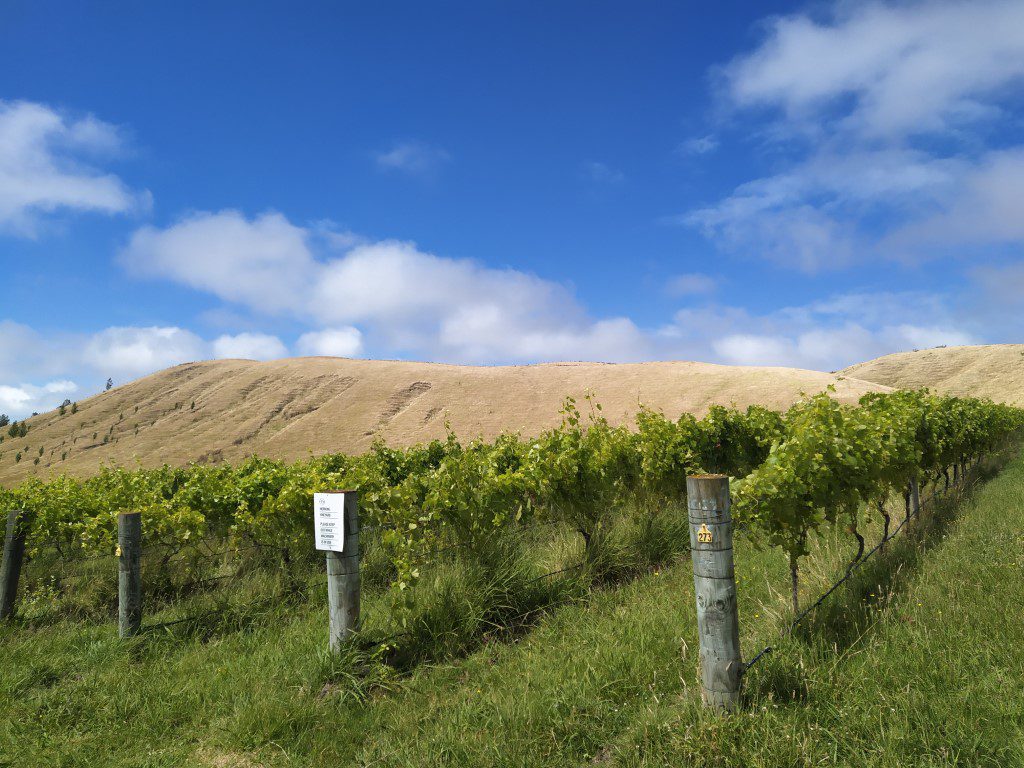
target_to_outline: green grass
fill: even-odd
[[[369,672],[351,658],[333,659],[325,653],[326,615],[317,603],[278,605],[202,635],[155,634],[122,644],[110,623],[62,622],[0,629],[0,765],[121,766],[371,765],[376,766],[563,766],[595,764],[629,766],[857,766],[1024,766],[1024,462],[1019,456],[959,504],[940,504],[934,516],[875,556],[789,639],[777,642],[789,616],[785,557],[740,540],[736,552],[745,657],[769,643],[779,647],[748,674],[745,709],[734,716],[714,716],[701,707],[696,672],[697,647],[689,560],[681,558],[668,567],[592,593],[581,602],[551,608],[536,623],[518,633],[497,635],[460,658],[416,664],[408,674]],[[853,548],[849,540],[820,539],[805,571],[802,599],[809,600],[840,573]]]

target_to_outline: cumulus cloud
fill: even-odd
[[[119,256],[120,261],[132,274],[168,278],[189,287],[210,292],[228,301],[240,303],[271,314],[297,310],[317,268],[311,247],[312,232],[293,225],[281,213],[269,212],[250,220],[236,210],[225,210],[217,213],[196,213],[185,217],[174,225],[163,229],[147,226],[137,230]]]
[[[83,362],[95,370],[108,372],[109,375],[135,377],[177,364],[206,357],[206,348],[202,339],[192,332],[176,327],[111,327],[93,336],[86,344],[83,353]]]
[[[57,380],[38,386],[30,384],[12,385],[0,384],[0,413],[4,413],[16,419],[27,416],[34,412],[43,412],[55,407],[78,391],[78,387],[74,382],[66,380]]]
[[[356,327],[347,326],[306,333],[298,338],[297,349],[301,355],[315,356],[352,357],[358,355],[362,350],[362,334]]]
[[[430,175],[451,159],[449,153],[443,149],[431,146],[422,142],[411,141],[397,143],[390,149],[377,152],[374,156],[377,166],[381,169],[387,171],[397,171],[412,175]]]
[[[787,366],[821,370],[834,370],[888,353],[938,346],[977,343],[977,337],[968,329],[969,320],[942,296],[916,292],[848,293],[804,305],[785,307],[762,315],[754,315],[741,308],[709,305],[681,310],[659,334],[680,348],[688,349],[697,358],[733,364]]]
[[[8,321],[0,321],[0,410],[18,419],[33,411],[43,411],[53,409],[66,397],[76,392],[92,393],[100,389],[107,378],[112,377],[119,384],[177,364],[207,359],[238,358],[263,360],[287,357],[288,349],[278,337],[261,333],[242,333],[235,335],[222,335],[209,342],[191,331],[175,326],[133,327],[112,327],[93,333],[46,335],[26,326]]]
[[[520,273],[491,270],[471,262],[452,261],[422,254],[410,245],[367,246],[349,266],[348,278],[365,268],[380,268],[379,274],[408,273],[411,282],[392,286],[377,302],[364,296],[362,303],[346,303],[359,292],[350,285],[331,310],[335,316],[365,319],[377,338],[428,344],[438,358],[468,362],[566,360],[572,359],[618,361],[676,359],[831,370],[891,352],[936,346],[977,343],[974,308],[958,306],[947,297],[924,292],[848,293],[755,315],[742,308],[707,301],[682,308],[661,328],[641,328],[627,318],[590,319],[577,307],[561,305],[572,298],[563,288]],[[276,336],[259,333],[225,335],[210,341],[180,327],[116,327],[77,337],[49,337],[25,327],[8,323],[4,328],[16,331],[40,353],[25,366],[10,356],[0,371],[0,407],[17,419],[34,410],[49,410],[76,391],[95,392],[110,375],[119,383],[180,363],[220,357],[267,359],[284,356],[288,350]],[[364,352],[365,335],[357,326],[338,323],[301,335],[295,344],[298,354],[352,357]],[[977,280],[1004,284],[1024,281],[1019,270],[977,275]],[[0,363],[4,362],[4,340],[18,335],[0,336]],[[418,278],[428,290],[417,296],[414,289]],[[408,314],[391,315],[389,310],[397,306]],[[459,306],[445,307],[446,300],[460,300]],[[436,279],[444,277],[449,283],[439,288]]]
[[[116,128],[93,117],[71,118],[45,105],[23,101],[11,102],[0,100],[0,231],[26,236],[34,236],[43,216],[59,211],[88,211],[110,214],[123,213],[148,203],[148,193],[133,192],[117,176],[98,169],[88,161],[121,149],[123,141]]]
[[[275,213],[247,220],[235,212],[194,216],[163,231],[149,230],[146,249],[126,251],[125,257],[147,272],[199,286],[259,313],[272,306],[317,329],[300,336],[296,346],[300,355],[354,356],[369,346],[376,353],[473,363],[520,362],[573,359],[625,361],[659,358],[696,359],[735,363],[789,365],[830,370],[892,351],[947,344],[971,343],[976,338],[970,318],[944,297],[925,293],[848,293],[759,315],[706,301],[715,288],[715,279],[700,273],[679,275],[667,288],[695,303],[679,311],[669,323],[654,329],[640,327],[627,317],[593,318],[564,285],[516,270],[491,268],[471,260],[440,257],[401,241],[362,242],[339,250]],[[226,272],[202,271],[204,243],[255,241],[270,220],[274,230],[289,233],[271,259],[254,254],[257,268],[249,271],[244,249],[230,252],[236,269],[254,275],[243,294]],[[859,181],[863,189],[888,187],[895,190],[915,185],[914,180],[891,181]],[[191,271],[182,274],[174,252],[181,243],[188,243]],[[213,231],[221,218],[232,238]],[[201,226],[205,239],[188,232],[191,226]],[[288,295],[280,287],[289,283],[295,286]]]
[[[287,357],[288,352],[287,348],[279,338],[273,335],[257,333],[241,333],[236,335],[222,335],[213,341],[212,346],[213,357],[220,359],[231,358],[261,360],[269,360]]]
[[[607,360],[638,359],[651,353],[639,330],[625,318],[592,319],[565,286],[517,270],[488,268],[474,261],[441,257],[420,250],[412,243],[397,241],[359,243],[346,249],[290,222],[278,213],[268,213],[249,220],[234,210],[193,215],[163,230],[147,226],[134,237],[120,257],[136,274],[163,277],[197,288],[261,313],[285,313],[319,328],[354,327],[377,348],[390,353],[422,355],[465,362],[511,362],[558,359],[567,356],[592,356]],[[347,342],[340,347],[350,355],[360,350]]]

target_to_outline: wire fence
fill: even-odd
[[[792,635],[805,619],[830,598],[840,587],[851,579],[859,569],[898,535],[912,520],[917,518],[921,512],[930,506],[938,499],[945,497],[951,492],[961,492],[967,488],[968,482],[965,478],[960,485],[948,486],[940,490],[936,484],[929,495],[918,503],[918,511],[908,513],[899,524],[871,549],[847,567],[845,574],[831,585],[809,605],[799,612],[779,633],[779,639],[782,640]],[[767,645],[742,666],[745,674],[765,657],[777,649],[774,645]]]
[[[141,548],[141,574],[147,597],[147,616],[158,618],[170,611],[171,617],[142,624],[143,633],[160,633],[183,625],[201,627],[216,617],[229,616],[239,625],[274,603],[308,601],[315,591],[323,591],[325,584],[312,585],[311,575],[326,570],[325,559],[290,553],[296,560],[289,562],[288,548],[252,541],[199,540],[187,543],[151,542]],[[25,563],[25,581],[34,620],[46,615],[45,598],[61,588],[69,592],[78,579],[102,581],[101,614],[108,618],[115,607],[117,570],[115,553],[82,554],[68,550],[68,543],[48,538]],[[799,613],[779,632],[779,640],[786,638],[906,528],[915,515],[907,514],[891,532],[847,568],[845,573]],[[494,623],[494,629],[506,628],[535,614],[580,599],[579,593],[569,594],[552,591],[550,602],[529,607],[525,612],[508,616],[503,624]],[[522,583],[531,584],[586,570],[591,564],[583,548],[582,559],[527,578]],[[564,534],[580,533],[564,522],[540,521],[518,528],[526,537],[560,528]],[[475,547],[473,541],[461,541],[426,550],[422,553],[428,562]],[[364,552],[376,545],[377,534],[390,529],[385,525],[362,526]],[[919,503],[919,511],[930,507],[948,492],[939,488],[940,479],[935,480],[930,494]],[[407,629],[372,640],[379,645],[394,645],[416,633]],[[768,644],[742,666],[746,673],[777,648]],[[753,533],[748,524],[740,523],[733,526],[733,532],[743,536]],[[672,555],[684,554],[690,550],[688,541],[674,546]],[[234,600],[248,590],[259,593],[254,599],[242,602]],[[581,553],[562,548],[552,553],[564,560],[567,551],[578,557]],[[211,607],[198,598],[209,595],[221,603]],[[966,476],[949,491],[961,491],[967,484]],[[189,609],[185,615],[173,615],[178,606]],[[61,611],[61,600],[54,600],[52,608]],[[42,599],[31,599],[37,590]],[[112,567],[100,568],[104,560]]]
[[[146,601],[146,615],[159,615],[180,605],[193,604],[201,608],[203,594],[231,595],[248,576],[253,576],[257,587],[265,587],[277,577],[274,593],[245,603],[232,602],[205,610],[201,609],[163,621],[144,623],[142,629],[147,632],[203,622],[222,614],[244,614],[283,599],[302,599],[298,585],[326,567],[324,558],[311,558],[309,553],[291,553],[292,563],[281,557],[287,548],[259,542],[236,542],[225,546],[215,540],[198,540],[184,544],[162,541],[145,544],[140,548],[140,573]],[[81,555],[73,552],[73,545],[53,539],[33,542],[32,556],[26,558],[22,573],[24,591],[21,602],[31,609],[21,615],[31,621],[41,621],[49,615],[110,620],[116,609],[117,553],[109,552]],[[90,580],[95,588],[101,581],[106,588],[95,610],[70,609],[61,598],[74,591],[79,580]],[[457,553],[474,549],[474,541],[463,541],[426,549],[420,553],[426,563],[437,562]],[[573,532],[563,523],[544,520],[518,527],[518,532],[525,536],[536,536],[562,526],[567,534]],[[588,563],[580,562],[541,573],[526,580],[528,584],[582,570]],[[363,555],[376,544],[374,535],[389,529],[385,525],[361,526]],[[408,635],[404,632],[381,642],[389,642]],[[274,558],[277,562],[268,568],[267,558]],[[256,556],[257,562],[248,561],[247,556]]]

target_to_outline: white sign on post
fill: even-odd
[[[343,552],[345,533],[344,526],[345,494],[340,492],[332,493],[314,493],[314,514],[316,549],[323,551]]]

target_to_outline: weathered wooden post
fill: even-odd
[[[740,654],[738,612],[734,573],[729,485],[728,477],[723,475],[687,476],[687,487],[691,553],[697,609],[702,697],[705,705],[720,710],[732,710],[739,706],[741,684],[744,668]]]
[[[329,645],[333,652],[339,651],[344,643],[355,631],[359,623],[360,600],[358,493],[354,491],[339,491],[314,494],[314,511],[316,542],[317,549],[326,551],[328,587],[329,631]]]
[[[920,516],[920,492],[918,478],[914,475],[910,481],[911,503],[912,514],[915,518]]]
[[[16,602],[17,591],[24,555],[27,533],[24,523],[24,512],[20,510],[10,510],[7,520],[2,559],[0,566],[0,619],[6,619],[13,615]]]
[[[142,616],[142,596],[141,563],[142,535],[141,515],[138,511],[118,514],[118,603],[119,637],[124,638],[135,635],[141,630]]]

